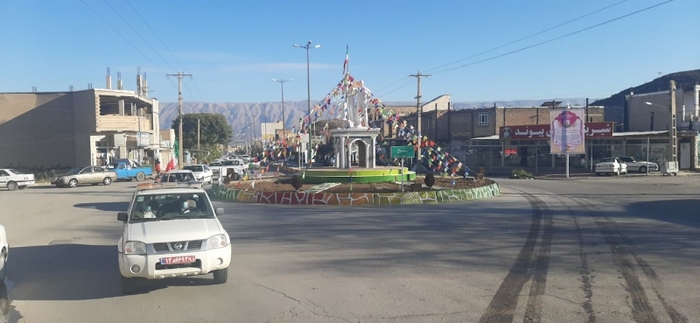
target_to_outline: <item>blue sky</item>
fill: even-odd
[[[299,101],[307,98],[306,52],[291,45],[311,40],[322,47],[310,51],[311,96],[313,101],[321,100],[341,79],[346,46],[349,45],[349,71],[364,82],[382,101],[413,101],[416,94],[416,80],[408,76],[420,71],[431,76],[422,80],[423,97],[427,99],[450,93],[454,102],[585,97],[603,98],[629,87],[647,82],[662,74],[700,68],[700,45],[698,41],[700,0],[675,0],[646,11],[560,39],[554,39],[666,1],[662,0],[585,0],[374,1],[364,0],[347,1],[311,0],[306,1],[62,0],[0,1],[0,30],[4,36],[0,48],[0,92],[29,92],[34,85],[41,91],[66,91],[72,84],[76,90],[86,88],[88,83],[103,89],[108,66],[115,85],[117,72],[121,72],[125,88],[134,90],[137,66],[147,74],[151,95],[164,102],[177,101],[177,81],[164,75],[181,71],[193,74],[193,79],[184,79],[184,101],[227,102],[259,102],[280,101],[280,85],[270,78],[294,79],[285,84],[285,100]],[[594,12],[594,14],[487,53],[477,55]],[[523,49],[550,40],[547,44]],[[498,58],[493,57],[524,49]]]

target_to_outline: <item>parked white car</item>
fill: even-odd
[[[186,165],[183,169],[192,171],[194,176],[197,181],[204,182],[210,184],[212,184],[213,171],[207,165],[201,164],[196,164],[192,165]]]
[[[627,171],[635,171],[646,174],[647,170],[652,171],[659,171],[659,165],[655,163],[651,162],[637,160],[636,158],[629,156],[617,157],[627,165]]]
[[[0,284],[3,283],[7,275],[7,263],[9,252],[9,241],[8,243],[5,227],[0,223]]]
[[[623,174],[627,174],[627,165],[618,158],[616,157],[608,157],[600,160],[595,166],[595,172],[597,177],[603,174],[609,175],[612,174],[619,175]]]
[[[0,169],[0,188],[6,188],[11,191],[19,189],[24,189],[27,187],[35,184],[35,179],[34,174],[27,174],[17,170],[13,169]]]
[[[118,240],[118,260],[121,277],[121,291],[126,295],[136,290],[137,279],[160,279],[212,274],[216,283],[226,283],[228,278],[228,270],[231,260],[231,250],[230,237],[216,216],[224,213],[223,208],[215,209],[201,184],[181,184],[175,183],[153,184],[146,183],[138,185],[127,212],[118,214],[118,220],[124,222],[122,237]]]

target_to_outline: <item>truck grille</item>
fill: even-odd
[[[203,240],[193,240],[191,241],[178,241],[174,242],[154,243],[153,246],[156,253],[175,251],[196,250],[200,250],[203,242]],[[180,249],[176,248],[177,246],[181,246]]]

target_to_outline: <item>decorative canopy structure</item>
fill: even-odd
[[[324,99],[314,106],[309,114],[299,120],[299,126],[292,129],[293,137],[301,133],[310,133],[313,126],[320,120],[335,118],[345,121],[344,128],[330,130],[327,122],[322,132],[333,134],[336,154],[336,168],[351,168],[352,145],[358,145],[359,165],[370,169],[375,167],[375,155],[383,139],[378,126],[383,122],[394,128],[398,137],[405,139],[408,146],[412,146],[417,153],[420,148],[420,163],[429,171],[453,175],[457,174],[467,176],[471,170],[465,165],[418,131],[390,109],[385,109],[385,105],[380,99],[375,97],[363,81],[355,79],[348,71],[348,57],[346,52],[342,79],[328,94]],[[312,147],[312,153],[311,158],[315,157],[318,147]],[[378,117],[374,119],[370,118],[372,111]],[[418,138],[421,138],[421,144],[418,148]]]

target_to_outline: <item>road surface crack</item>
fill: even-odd
[[[286,293],[261,284],[255,283],[250,283],[253,285],[264,288],[270,291],[283,296],[288,299],[292,300],[303,306],[303,308],[314,315],[349,322],[353,322],[349,320],[342,317],[334,316],[328,314],[324,307],[318,305],[313,302],[309,301],[304,301],[291,296]],[[298,313],[291,312],[297,307],[295,307],[290,310],[284,312],[280,315],[278,315],[267,321],[270,322],[278,318],[283,317],[285,313],[289,312],[294,316],[298,316]],[[322,312],[321,314],[314,309],[319,308]]]

